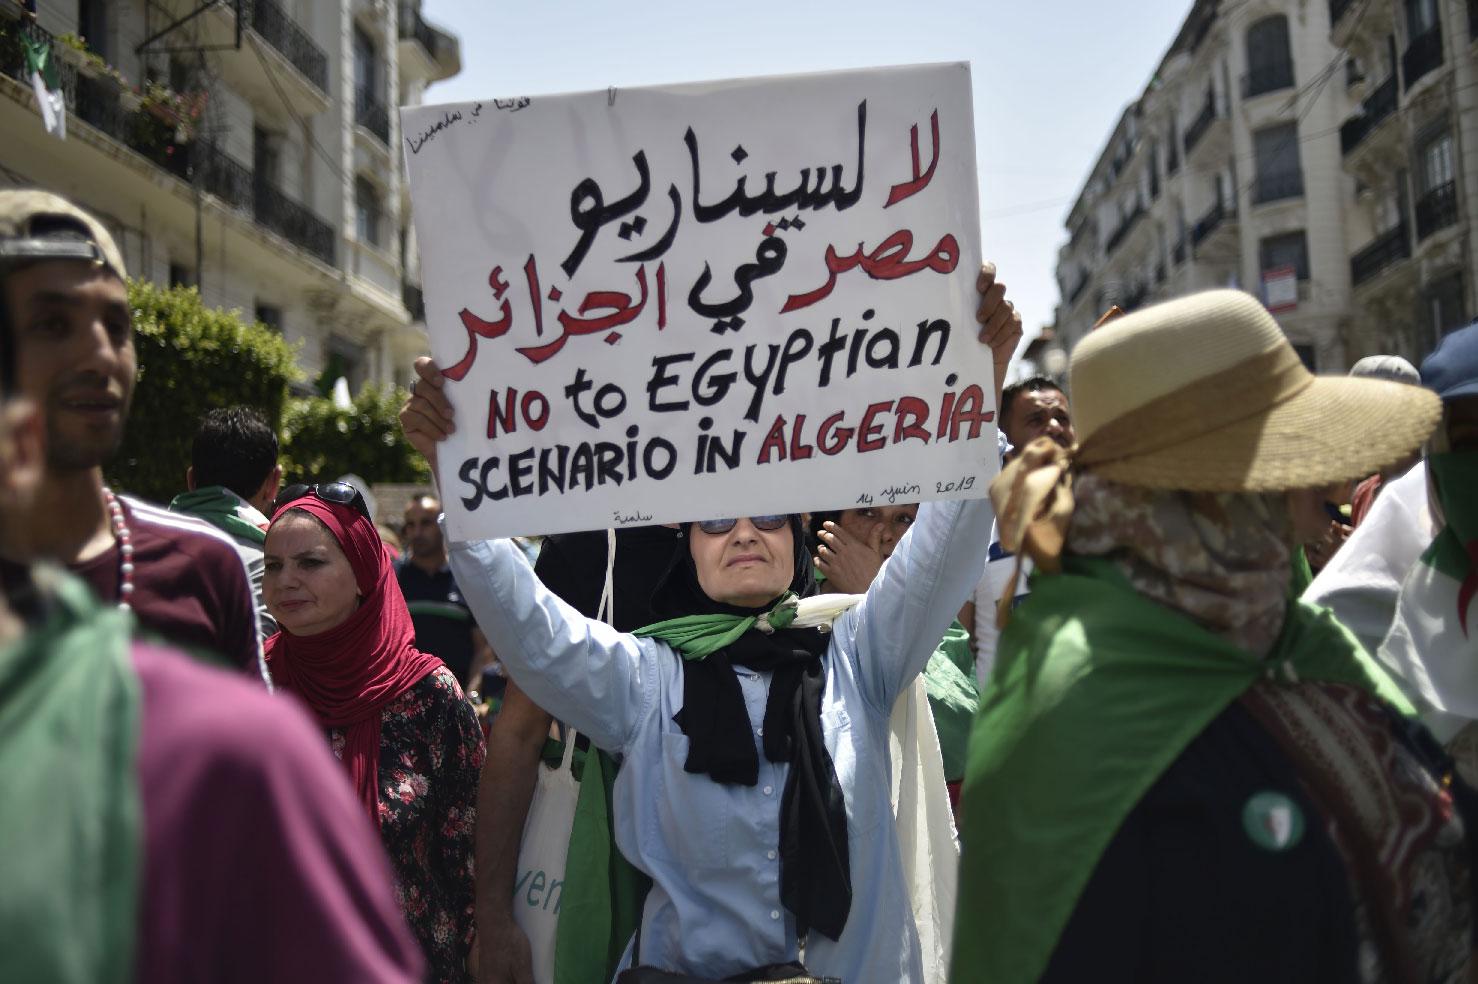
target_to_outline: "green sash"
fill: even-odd
[[[1263,676],[1325,680],[1366,687],[1409,715],[1413,710],[1392,681],[1327,610],[1292,602],[1279,640],[1263,662],[1178,614],[1139,595],[1110,563],[1067,556],[1063,575],[1035,575],[1030,597],[1013,612],[971,736],[963,804],[962,865],[951,980],[960,983],[1032,982],[1039,978],[1098,860],[1129,811],[1188,744],[1243,691]]]
[[[580,785],[566,863],[566,875],[556,933],[554,984],[586,984],[612,980],[626,945],[638,926],[650,880],[627,861],[615,845],[611,825],[611,799],[617,768],[613,757],[592,747],[593,755],[576,751],[571,771],[579,771]]]
[[[136,767],[141,692],[128,650],[133,621],[125,611],[99,606],[82,583],[50,571],[40,577],[60,579],[48,620],[17,642],[0,649],[0,776],[4,777],[6,803],[0,817],[0,980],[87,984],[126,982],[133,976],[142,824]]]

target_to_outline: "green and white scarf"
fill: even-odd
[[[267,518],[242,498],[223,486],[208,486],[178,495],[170,502],[169,509],[203,519],[240,541],[261,546],[265,543]]]
[[[1445,517],[1445,525],[1402,582],[1395,620],[1377,655],[1398,677],[1436,737],[1445,743],[1469,722],[1478,720],[1478,610],[1474,603],[1478,596],[1478,452],[1448,452],[1429,455],[1427,466]]]

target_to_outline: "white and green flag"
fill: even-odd
[[[66,109],[57,62],[50,43],[22,36],[25,49],[27,75],[33,90],[47,132],[64,140],[66,135]]]
[[[1402,585],[1395,619],[1379,651],[1379,658],[1396,673],[1434,735],[1445,744],[1469,722],[1478,721],[1478,577],[1478,498],[1471,493],[1478,481],[1478,452],[1448,452],[1430,455],[1427,463],[1445,515],[1445,526],[1409,572]]]

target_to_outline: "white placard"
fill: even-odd
[[[969,66],[948,64],[496,100],[401,110],[433,357],[447,373],[459,429],[440,447],[440,477],[450,534],[455,540],[982,495],[997,466],[991,356],[977,340],[978,210]]]

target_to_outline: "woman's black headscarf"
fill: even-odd
[[[824,655],[830,635],[818,629],[786,629],[767,634],[753,628],[729,646],[699,661],[684,661],[684,705],[674,719],[690,740],[685,771],[708,774],[715,782],[755,786],[759,768],[751,726],[734,665],[772,674],[763,725],[763,747],[767,760],[790,764],[780,806],[781,900],[796,918],[799,934],[812,928],[838,940],[850,909],[851,885],[844,795],[822,737],[820,707],[825,681]],[[679,540],[671,563],[654,590],[651,609],[661,619],[707,614],[755,615],[767,611],[774,603],[752,610],[709,599],[701,588],[687,538],[705,535],[690,523]],[[815,578],[800,517],[791,516],[794,574],[788,590],[803,598],[816,592]]]

